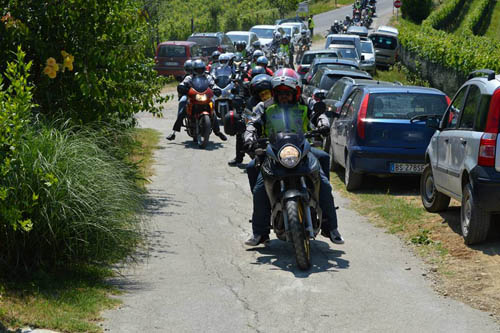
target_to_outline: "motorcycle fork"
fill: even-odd
[[[285,208],[286,206],[286,201],[298,198],[299,202],[300,212],[305,213],[305,219],[301,219],[301,221],[305,220],[305,224],[304,228],[308,233],[310,238],[314,239],[314,231],[312,223],[312,219],[311,215],[310,206],[304,203],[309,202],[306,194],[296,195],[292,197],[283,199],[281,204],[282,208],[285,229],[285,233],[287,242],[291,242],[292,240],[290,232],[287,213]],[[300,177],[300,185],[302,193],[307,193],[307,186],[304,177]],[[284,197],[287,190],[284,180],[280,180],[280,186],[281,196]]]

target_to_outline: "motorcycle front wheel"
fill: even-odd
[[[289,227],[291,231],[293,244],[294,246],[296,259],[299,269],[304,270],[308,270],[310,267],[310,243],[309,238],[306,234],[305,225],[305,216],[303,206],[298,200],[290,200],[286,202],[286,209]]]
[[[211,130],[211,123],[210,118],[208,115],[204,115],[199,118],[198,122],[197,131],[197,141],[199,148],[205,149],[208,144]]]

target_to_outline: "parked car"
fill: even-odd
[[[157,47],[155,57],[154,56],[155,64],[154,69],[157,71],[158,75],[162,75],[166,76],[170,75],[174,76],[177,80],[181,79],[185,74],[183,66],[185,61],[189,59],[201,58],[201,49],[196,43],[187,41],[167,41],[160,43]]]
[[[331,34],[326,37],[325,48],[326,49],[333,47],[332,44],[339,45],[351,45],[355,47],[359,56],[363,52],[361,51],[361,47],[360,36],[356,35],[346,34]]]
[[[383,31],[377,31],[369,35],[369,37],[372,41],[375,49],[375,59],[377,65],[387,67],[393,65],[398,59],[398,52],[399,42],[397,34],[389,32]]]
[[[411,86],[382,86],[374,84],[355,87],[342,105],[339,117],[334,120],[331,129],[331,145],[333,169],[340,165],[345,168],[345,181],[347,190],[351,191],[362,187],[363,174],[385,175],[420,175],[425,167],[425,150],[435,130],[428,127],[424,121],[413,121],[414,117],[432,114],[437,115],[442,115],[448,106],[447,97],[444,93],[436,89]]]
[[[313,60],[310,66],[308,72],[304,75],[303,80],[303,84],[308,84],[313,76],[319,68],[324,67],[330,65],[335,65],[342,66],[349,69],[360,69],[358,61],[351,59],[332,58],[322,57],[318,57]]]
[[[189,36],[187,40],[189,41],[196,42],[199,46],[201,48],[202,56],[206,57],[210,57],[213,52],[217,50],[222,53],[227,52],[234,52],[236,51],[232,41],[225,33],[221,32],[217,32],[213,33],[194,33]]]
[[[354,25],[347,28],[347,34],[352,35],[357,35],[362,39],[368,37],[368,30],[366,27],[362,26],[356,26]]]
[[[253,42],[254,42],[260,39],[257,36],[254,32],[246,31],[230,31],[225,34],[232,40],[233,44],[237,41],[245,41],[247,45],[247,48],[250,48]]]
[[[254,32],[258,37],[260,41],[262,46],[265,46],[269,44],[273,39],[273,34],[276,30],[280,32],[283,37],[285,34],[285,32],[282,28],[277,25],[256,25],[256,26],[251,27],[250,32]]]
[[[303,95],[304,99],[311,97],[313,93],[316,89],[324,90],[328,91],[334,83],[343,77],[347,76],[347,77],[368,79],[372,79],[371,75],[367,72],[355,69],[350,69],[343,66],[333,65],[329,65],[331,66],[319,68],[312,78],[309,84],[304,86],[303,91]]]
[[[388,26],[379,26],[376,31],[379,32],[385,32],[395,34],[397,36],[399,33],[398,29],[394,27]]]
[[[372,74],[373,75],[375,75],[376,71],[376,58],[375,52],[372,41],[367,38],[362,38],[361,41],[361,45],[362,51],[361,55],[363,59],[360,63],[360,68]]]
[[[338,58],[338,53],[332,50],[310,50],[305,52],[302,58],[302,59],[297,60],[297,66],[298,64],[297,72],[302,78],[307,72],[308,71],[311,64],[315,58]]]
[[[287,25],[279,25],[279,27],[283,29],[286,35],[290,36],[291,44],[293,46],[295,46],[297,44],[298,40],[300,37],[300,28],[297,26],[290,25],[286,24]]]
[[[288,22],[280,23],[281,26],[295,26],[299,28],[299,33],[303,32],[301,31],[306,31],[306,34],[308,38],[311,38],[310,31],[307,26],[307,24],[301,21],[302,22]]]
[[[357,61],[359,64],[365,58],[358,51],[355,46],[351,45],[347,45],[331,44],[329,47],[330,50],[333,50],[337,52],[341,58],[351,59]]]
[[[451,197],[461,202],[460,223],[465,244],[473,244],[485,241],[490,227],[492,214],[500,212],[500,137],[499,133],[500,105],[500,76],[489,70],[474,71],[458,91],[441,119],[427,118],[428,125],[433,129],[437,129],[427,149],[425,156],[426,165],[421,178],[420,189],[423,206],[430,212],[439,212],[447,209]],[[482,77],[474,77],[481,73]]]

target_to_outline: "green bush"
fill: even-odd
[[[401,9],[403,18],[405,18],[417,23],[419,23],[427,17],[430,13],[433,5],[432,0],[403,0]]]
[[[431,27],[435,29],[444,29],[455,21],[467,0],[449,0],[436,10],[423,21],[422,24],[424,26]]]
[[[477,35],[481,29],[484,23],[484,19],[487,15],[488,11],[491,11],[497,0],[480,0],[478,4],[473,8],[469,12],[464,21],[462,33],[465,33]]]
[[[0,270],[8,267],[10,271],[22,269],[45,268],[75,264],[113,263],[127,256],[141,240],[141,232],[140,214],[143,208],[143,194],[131,176],[130,167],[99,147],[115,144],[97,132],[67,129],[59,130],[39,124],[36,128],[28,128],[20,145],[16,156],[19,166],[17,170],[0,179],[0,186],[10,188],[9,195],[2,203],[2,207],[15,207],[22,215],[23,219],[30,221],[29,228],[13,228],[2,215],[0,227]]]
[[[0,25],[0,71],[3,72],[6,60],[20,44],[26,52],[26,60],[32,62],[32,77],[34,102],[39,105],[38,112],[47,115],[53,119],[71,119],[78,124],[97,121],[133,123],[133,114],[142,111],[159,112],[154,100],[161,101],[159,95],[162,84],[153,68],[153,60],[145,56],[148,46],[151,27],[142,9],[142,0],[70,0],[55,2],[39,0],[0,0],[3,16]]]

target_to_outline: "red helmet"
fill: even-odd
[[[289,68],[282,68],[277,71],[272,78],[271,82],[272,86],[273,96],[278,91],[291,90],[295,91],[295,103],[299,100],[301,93],[301,83],[300,76],[293,70]]]

